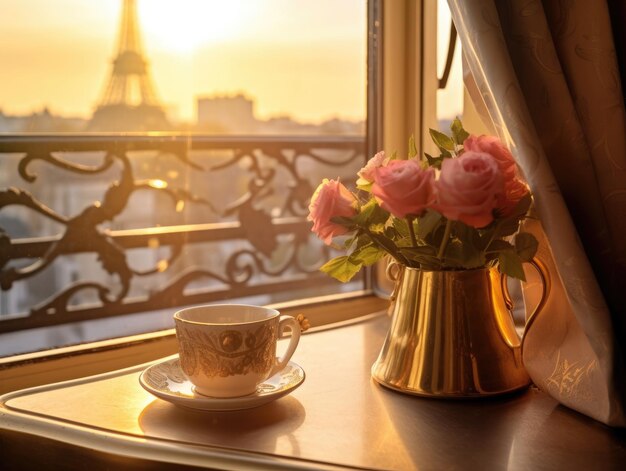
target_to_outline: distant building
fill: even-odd
[[[231,96],[218,96],[197,98],[197,124],[198,130],[214,133],[237,134],[255,133],[259,123],[255,117],[254,112],[254,101],[241,94]]]
[[[74,117],[65,117],[53,114],[48,108],[44,108],[41,112],[34,112],[28,115],[6,115],[0,110],[0,132],[5,133],[18,133],[27,132],[31,133],[44,132],[78,132],[83,130],[87,122],[85,119]]]
[[[208,97],[201,97],[197,99],[197,131],[212,134],[233,134],[312,135],[365,135],[365,121],[351,121],[334,118],[318,124],[304,123],[295,120],[289,116],[280,116],[264,120],[258,119],[255,115],[255,101],[242,94],[228,96],[220,95]]]

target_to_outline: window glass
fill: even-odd
[[[362,134],[365,115],[366,2],[359,0],[332,1],[284,0],[177,0],[116,0],[96,3],[75,0],[3,0],[0,30],[4,39],[0,45],[0,118],[0,132],[194,130],[213,133],[310,134]],[[115,114],[114,106],[119,106],[124,113]],[[162,108],[163,116],[157,114],[156,107]]]
[[[2,0],[0,59],[0,259],[0,356],[110,337],[152,331],[171,326],[171,315],[176,306],[232,300],[266,304],[363,288],[363,278],[343,286],[316,270],[333,253],[311,234],[306,219],[308,199],[322,178],[338,178],[349,184],[365,159],[367,4],[364,0],[226,0],[125,0],[98,2],[79,0]]]

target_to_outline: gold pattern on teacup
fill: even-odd
[[[197,357],[195,354],[191,341],[188,336],[183,334],[182,329],[179,329],[177,325],[176,330],[177,334],[179,346],[179,356],[181,359],[185,358],[184,364],[181,360],[181,368],[186,375],[190,376],[194,374],[198,366]]]
[[[219,340],[221,347],[224,352],[232,353],[239,349],[243,341],[241,333],[237,331],[228,330],[230,331],[225,331],[219,334]]]
[[[144,378],[147,384],[154,389],[185,398],[193,398],[195,394],[192,389],[192,385],[182,373],[179,359],[177,358],[156,365],[147,369]],[[289,364],[281,373],[279,379],[272,382],[267,381],[258,385],[256,395],[263,395],[274,394],[286,389],[290,389],[303,381],[303,375],[302,370]]]
[[[183,372],[188,376],[192,376],[200,371],[208,377],[226,377],[236,375],[244,375],[250,373],[262,373],[270,370],[275,362],[276,325],[269,323],[264,323],[255,330],[246,332],[237,331],[228,329],[218,333],[208,333],[191,327],[176,325],[176,330],[180,348],[180,362]]]

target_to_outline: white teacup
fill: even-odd
[[[254,393],[258,385],[284,368],[293,354],[298,344],[301,332],[300,325],[295,318],[285,315],[281,316],[277,310],[258,306],[230,304],[219,304],[182,309],[174,314],[181,369],[194,385],[197,393],[214,397],[237,397]],[[281,358],[276,358],[276,345],[286,326],[291,328],[291,339],[286,351]]]

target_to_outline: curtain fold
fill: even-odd
[[[626,339],[626,305],[623,291],[626,286],[626,116],[620,71],[612,32],[609,5],[605,0],[590,2],[571,0],[448,0],[462,44],[466,61],[475,85],[474,99],[479,107],[485,108],[498,133],[511,147],[535,197],[535,208],[541,222],[529,222],[529,228],[541,241],[540,257],[549,268],[552,281],[551,292],[546,307],[528,328],[524,342],[524,361],[535,383],[564,404],[611,425],[626,425],[624,414],[624,352],[620,346]],[[530,283],[526,290],[530,298],[538,283]],[[625,11],[623,4],[611,3],[611,8]]]
[[[623,28],[626,23],[626,3],[622,0],[609,0],[608,3],[609,9],[609,13],[611,20],[615,47],[619,65],[621,81],[622,91],[626,90],[626,29]]]

